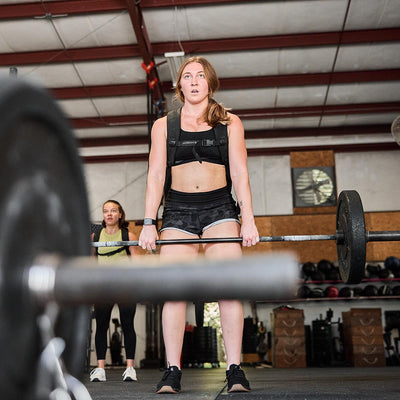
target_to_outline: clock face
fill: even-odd
[[[294,168],[293,171],[295,203],[295,207],[320,206],[331,206],[336,204],[335,186],[334,181],[333,168],[329,167],[322,167],[318,168]]]

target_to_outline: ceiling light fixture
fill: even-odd
[[[35,16],[32,18],[37,19],[44,19],[51,20],[55,18],[62,18],[70,16],[67,14],[56,14],[46,13],[43,15],[39,16]]]
[[[173,87],[176,87],[177,81],[177,74],[180,67],[184,60],[184,55],[186,54],[182,51],[178,52],[170,52],[164,53],[164,57],[166,58],[170,72],[172,80]]]

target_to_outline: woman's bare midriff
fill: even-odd
[[[177,166],[171,167],[171,172],[172,180],[171,189],[178,191],[190,193],[203,192],[211,191],[226,186],[226,174],[224,165],[216,164],[205,162],[200,163],[196,161]]]

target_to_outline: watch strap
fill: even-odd
[[[143,225],[155,225],[155,226],[157,225],[157,221],[155,219],[149,218],[144,218]]]

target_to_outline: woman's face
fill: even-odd
[[[192,62],[185,67],[182,74],[180,82],[181,90],[186,101],[193,103],[198,103],[202,101],[208,97],[208,83],[204,71],[203,67],[200,63]]]
[[[118,225],[119,221],[119,218],[121,218],[121,212],[120,214],[118,205],[112,202],[108,202],[104,204],[103,209],[103,221],[104,219],[106,225]]]

